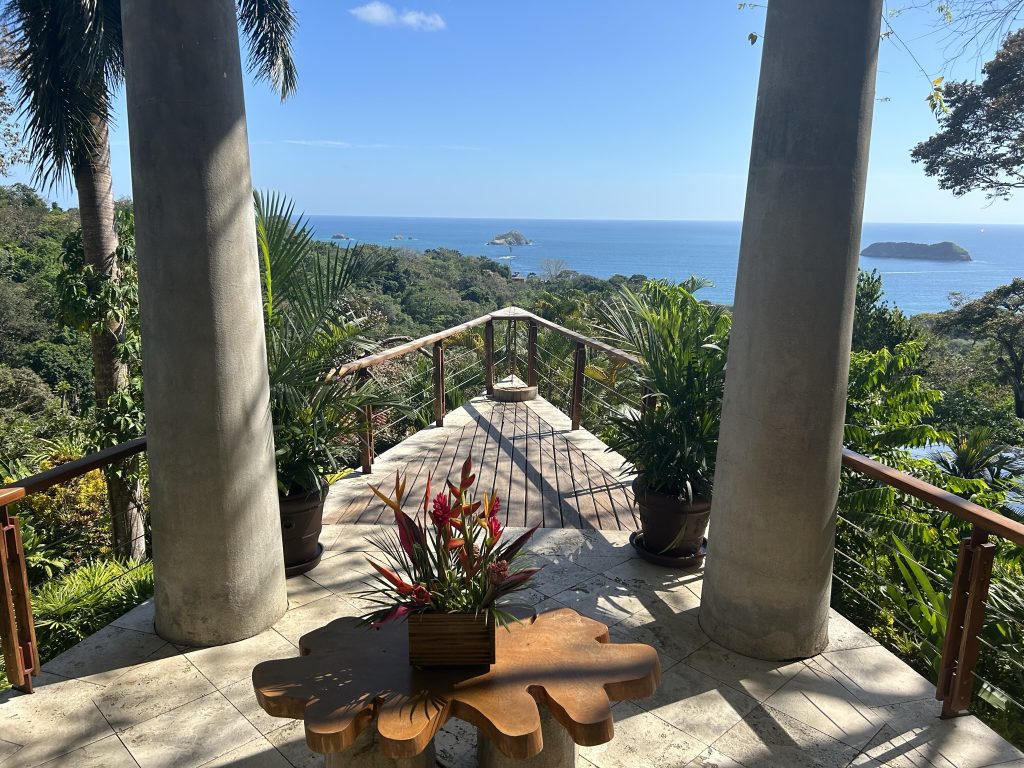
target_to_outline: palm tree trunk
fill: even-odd
[[[93,122],[97,138],[91,153],[74,165],[74,177],[78,193],[84,255],[97,276],[116,284],[121,278],[116,253],[118,241],[114,225],[114,209],[109,144],[106,121],[96,117]],[[113,547],[118,556],[145,559],[144,520],[141,486],[136,473],[128,472],[137,461],[127,463],[120,473],[107,472],[108,496],[111,515]],[[124,340],[125,330],[121,321],[114,317],[108,317],[91,329],[94,387],[97,411],[106,408],[109,398],[127,384],[127,369],[120,357],[118,347]]]

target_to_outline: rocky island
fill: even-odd
[[[489,245],[516,246],[530,245],[533,243],[520,232],[516,230],[511,230],[508,232],[497,235],[487,244]]]
[[[969,251],[951,241],[945,241],[940,243],[930,244],[903,242],[881,242],[873,243],[862,251],[861,255],[866,257],[881,258],[910,259],[936,261],[972,261]]]

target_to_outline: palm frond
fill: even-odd
[[[267,81],[283,101],[297,89],[297,72],[291,48],[292,40],[297,24],[297,20],[289,0],[237,0],[239,25],[249,44],[249,68],[256,73],[258,78]]]

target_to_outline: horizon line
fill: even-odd
[[[691,219],[685,218],[671,219],[653,218],[649,219],[639,218],[538,217],[480,216],[449,216],[397,215],[366,214],[311,213],[300,213],[303,218],[316,217],[328,217],[362,219],[396,219],[474,221],[483,221],[590,222],[629,223],[715,223],[742,224],[742,219]],[[1024,227],[1024,224],[961,221],[952,222],[864,220],[861,224],[882,225],[964,226],[981,227]]]

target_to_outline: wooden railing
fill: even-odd
[[[331,374],[336,377],[355,376],[368,379],[374,367],[418,351],[431,347],[433,364],[432,381],[434,419],[437,426],[443,426],[445,409],[445,341],[478,327],[484,327],[484,352],[483,357],[485,388],[487,394],[493,394],[496,379],[495,366],[495,321],[507,321],[514,335],[516,323],[526,323],[528,331],[526,382],[533,387],[538,384],[537,355],[538,330],[542,327],[555,332],[575,343],[570,414],[573,430],[580,428],[583,409],[583,384],[588,350],[635,365],[640,361],[628,353],[597,340],[578,333],[526,310],[512,306],[487,314],[443,331],[412,340],[384,351],[363,357],[338,367]],[[375,451],[375,442],[372,406],[364,406],[360,442],[361,468],[364,473],[371,474]]]
[[[40,663],[25,556],[19,519],[8,510],[9,506],[30,496],[95,470],[138,454],[146,449],[146,437],[140,437],[25,478],[0,488],[0,641],[8,680],[13,687],[28,693],[33,691],[32,677],[40,673]]]
[[[967,710],[973,697],[975,685],[975,673],[979,657],[981,632],[984,621],[996,546],[987,539],[994,535],[1024,548],[1024,525],[963,498],[845,448],[841,459],[845,467],[912,496],[971,524],[971,534],[961,540],[948,608],[946,631],[942,647],[936,698],[943,702],[942,717],[951,717]]]

